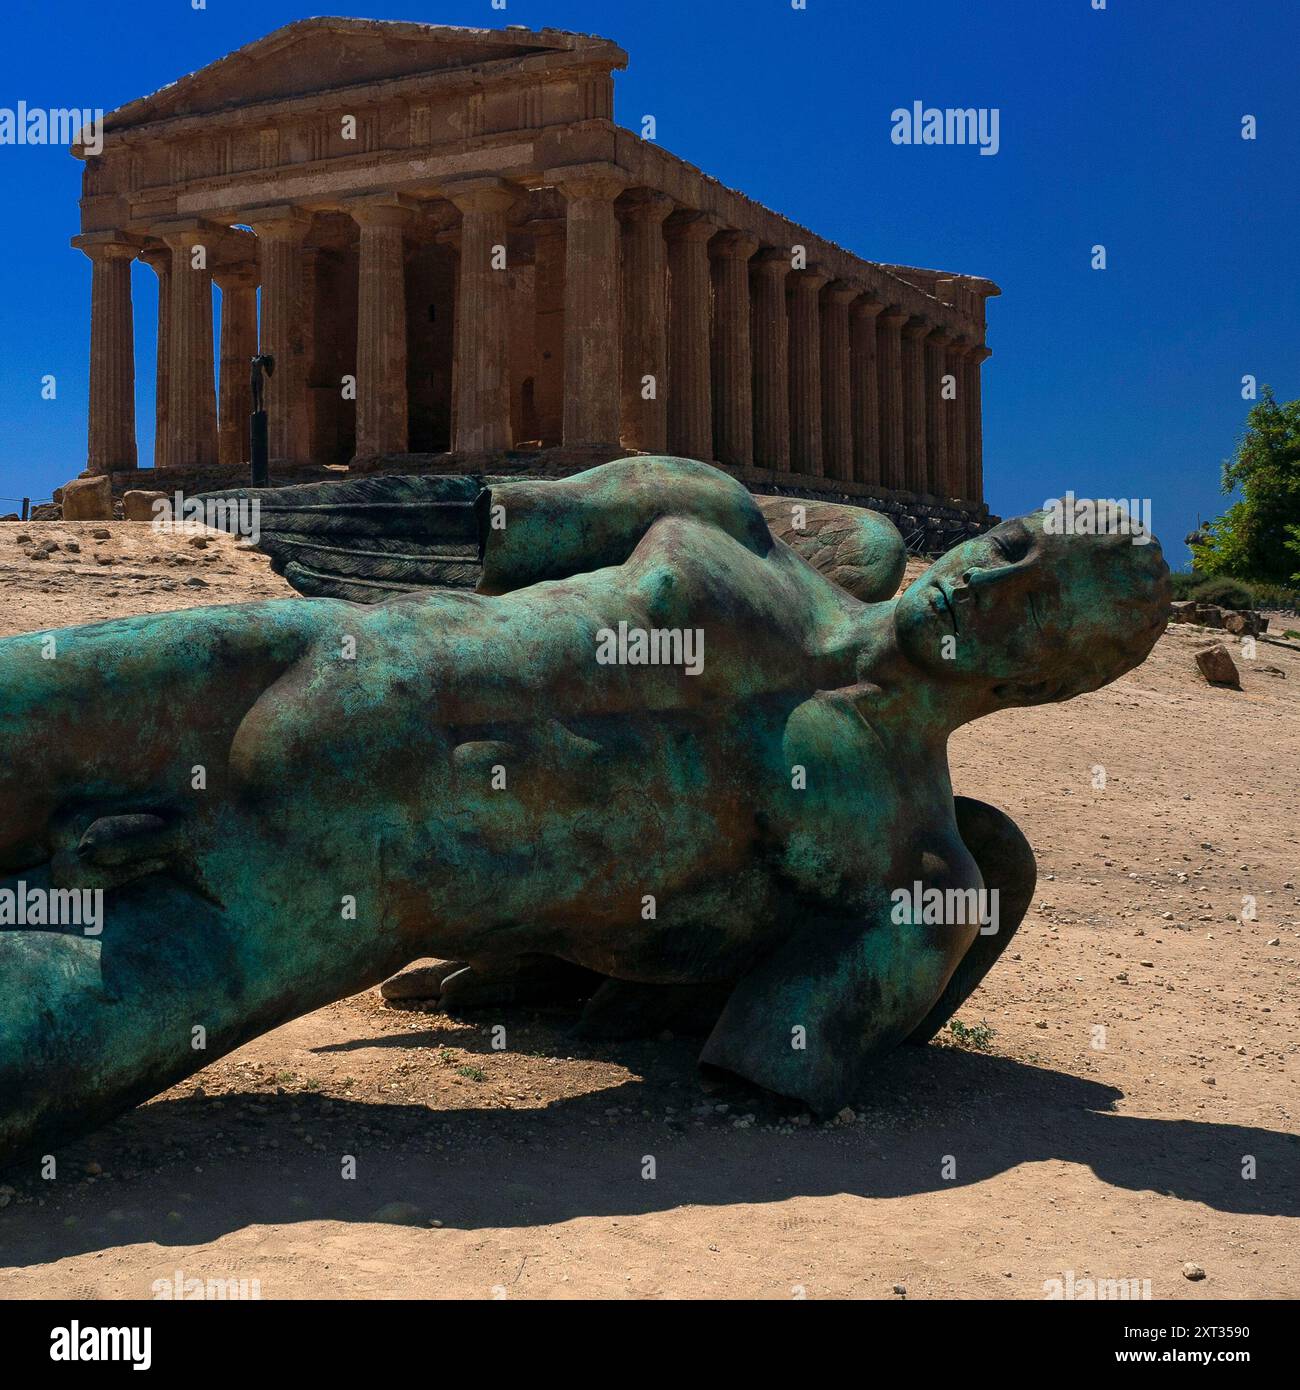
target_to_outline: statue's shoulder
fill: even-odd
[[[615,512],[644,516],[689,518],[718,527],[765,550],[771,546],[771,534],[755,498],[743,484],[725,472],[709,464],[687,458],[646,455],[612,461],[573,478],[572,483]]]

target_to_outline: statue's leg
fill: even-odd
[[[324,1004],[375,984],[393,969],[392,952],[408,948],[360,931],[331,942],[319,927],[304,940],[282,929],[293,900],[268,899],[240,910],[210,901],[170,875],[156,873],[106,893],[100,931],[0,929],[0,1166],[27,1152],[45,1153],[174,1084],[250,1039]],[[24,872],[25,890],[49,887],[47,868]],[[0,879],[0,889],[18,891],[18,879]]]
[[[920,1026],[977,934],[977,923],[958,925],[895,920],[893,906],[883,893],[869,911],[807,908],[799,914],[797,929],[768,955],[753,965],[735,985],[699,1059],[706,1066],[730,1072],[777,1094],[799,1099],[820,1115],[833,1115],[856,1098],[869,1070]]]
[[[375,983],[416,952],[356,864],[350,827],[307,793],[313,759],[297,759],[303,777],[249,776],[266,762],[239,750],[256,710],[288,706],[281,683],[340,613],[342,605],[291,601],[150,615],[0,641],[0,1054],[0,1162],[31,1146],[56,1144],[149,1097],[280,1022]],[[354,894],[361,907],[355,921],[342,916],[344,894]],[[66,929],[32,929],[36,919],[70,923]]]
[[[998,891],[998,930],[994,933],[976,937],[933,1007],[907,1039],[912,1044],[927,1044],[965,1003],[1006,948],[1030,904],[1036,881],[1036,866],[1033,851],[1023,833],[1007,815],[986,803],[963,797],[955,797],[957,823],[961,837],[977,863],[987,889]]]
[[[262,1028],[244,1011],[244,975],[218,909],[180,887],[155,878],[116,890],[97,935],[81,930],[0,929],[0,1162],[39,1145],[42,1153],[167,1087]],[[46,891],[49,875],[43,868],[4,882],[7,891]]]

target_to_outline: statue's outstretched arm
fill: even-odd
[[[661,457],[633,457],[607,463],[561,480],[520,480],[491,485],[479,592],[496,595],[546,580],[556,580],[625,563],[654,523],[666,517],[691,518],[717,527],[762,556],[775,544],[761,512],[744,486],[716,469],[692,460]]]
[[[962,839],[977,864],[986,889],[998,892],[997,931],[977,934],[933,1006],[904,1041],[919,1045],[927,1044],[961,1008],[1005,950],[1029,907],[1036,882],[1036,864],[1031,846],[1014,821],[1002,811],[981,801],[959,796],[954,798],[956,822]],[[578,1027],[580,1035],[591,1038],[652,1037],[667,1028],[690,1032],[683,1019],[707,1032],[714,1026],[726,1003],[725,987],[711,984],[678,986],[640,983],[606,979],[588,1003]]]

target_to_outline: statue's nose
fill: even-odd
[[[1014,565],[1007,565],[993,568],[977,567],[969,567],[963,572],[961,588],[969,592],[973,595],[1013,590],[1024,583],[1027,576],[1023,569]]]

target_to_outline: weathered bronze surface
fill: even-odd
[[[927,1039],[972,990],[1009,938],[1033,891],[1033,854],[1005,815],[953,796],[945,750],[953,728],[1003,707],[1066,699],[1104,684],[1143,660],[1164,626],[1170,592],[1158,545],[1120,536],[1049,535],[1040,513],[1008,522],[948,553],[898,597],[854,598],[776,539],[746,489],[715,469],[687,460],[631,458],[562,481],[504,483],[478,509],[486,540],[479,591],[425,591],[366,605],[325,597],[151,615],[0,641],[0,887],[105,889],[102,934],[71,927],[0,929],[0,1155],[57,1143],[148,1097],[267,1028],[373,984],[421,955],[468,961],[488,978],[523,957],[556,957],[607,978],[588,1008],[591,1030],[654,1025],[653,987],[713,986],[721,1004],[701,1060],[831,1113],[859,1092],[869,1066],[901,1041]],[[999,931],[897,907],[916,886],[1001,891]]]

